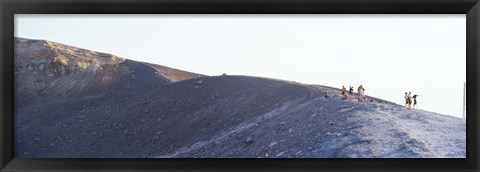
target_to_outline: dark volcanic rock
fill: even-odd
[[[283,157],[440,157],[465,157],[465,128],[461,120],[424,111],[409,111],[396,104],[366,103],[340,100],[338,89],[323,86],[307,85],[286,81],[265,78],[242,76],[219,76],[211,77],[157,65],[133,61],[107,54],[90,51],[47,41],[32,40],[17,38],[15,48],[15,157],[75,157],[104,158],[182,157],[266,157],[270,158]]]

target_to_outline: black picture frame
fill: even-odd
[[[480,39],[480,5],[479,0],[260,0],[256,1],[224,0],[108,0],[99,1],[83,0],[47,0],[43,1],[31,0],[0,0],[1,21],[0,46],[1,57],[0,84],[0,167],[1,171],[132,171],[226,171],[365,171],[370,171],[374,170],[387,171],[479,171],[479,148],[480,144],[478,115],[468,115],[467,120],[467,158],[463,159],[297,159],[13,159],[13,111],[14,87],[13,83],[14,31],[14,14],[466,14],[467,75],[467,114],[478,114],[479,92],[480,88],[478,84]]]

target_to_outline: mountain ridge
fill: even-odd
[[[309,85],[288,81],[266,78],[234,75],[208,76],[162,66],[115,57],[100,62],[76,65],[75,59],[88,59],[97,53],[66,47],[48,47],[59,44],[21,40],[15,46],[16,52],[15,91],[15,157],[32,158],[38,157],[49,158],[75,157],[90,158],[181,158],[197,157],[210,158],[400,158],[424,158],[439,157],[458,158],[465,157],[465,125],[461,119],[420,110],[408,110],[400,105],[371,97],[374,102],[360,102],[349,100],[341,100],[339,89],[320,85]],[[49,60],[41,67],[39,62],[42,58],[32,56],[38,53]],[[100,55],[104,57],[114,57],[114,55]],[[68,60],[53,60],[58,57]],[[60,52],[52,53],[53,49]]]

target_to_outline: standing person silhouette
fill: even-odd
[[[413,95],[412,99],[413,97],[413,106],[414,110],[416,107],[418,110],[417,102],[416,98],[420,95]]]
[[[412,99],[411,92],[409,92],[408,95],[408,108],[411,109]]]
[[[346,94],[347,90],[346,90],[345,86],[342,86],[342,91],[341,89],[342,93],[342,100],[343,100],[347,99],[347,95]]]
[[[353,91],[354,91],[353,87],[354,88],[353,86],[349,86],[349,95],[351,98],[353,102],[354,96]]]
[[[364,90],[365,92],[365,90],[362,85],[360,85],[357,90],[358,97],[358,101],[365,101]]]

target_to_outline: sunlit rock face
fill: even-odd
[[[15,69],[17,72],[25,70],[44,73],[48,76],[59,76],[67,74],[74,74],[78,72],[95,71],[99,69],[101,65],[108,64],[119,63],[125,61],[125,59],[117,57],[113,55],[77,48],[43,40],[32,40],[19,38],[15,38]]]
[[[202,75],[183,71],[157,65],[138,62],[122,58],[109,54],[92,51],[44,40],[34,40],[19,38],[15,38],[15,55],[14,62],[15,66],[16,90],[18,94],[29,94],[45,96],[69,96],[79,94],[84,95],[101,93],[116,87],[120,85],[132,82],[139,82],[136,86],[157,85],[163,85],[174,82],[204,76]],[[148,80],[144,77],[152,77]]]

